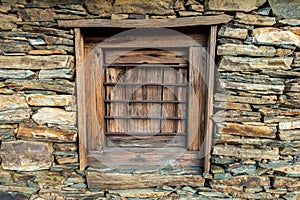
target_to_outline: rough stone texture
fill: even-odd
[[[51,95],[35,94],[31,94],[26,96],[26,99],[29,105],[34,106],[69,106],[72,102],[72,95]]]
[[[32,119],[37,123],[42,125],[43,124],[48,124],[67,125],[74,126],[76,122],[76,113],[74,112],[69,112],[62,109],[56,108],[46,108],[46,107],[38,110],[38,112],[32,116]]]
[[[68,130],[55,129],[42,126],[31,126],[23,124],[21,124],[18,130],[17,137],[22,139],[29,140],[46,141],[65,142],[76,142],[77,137],[77,133],[76,131]]]
[[[33,71],[29,70],[12,70],[0,69],[0,80],[11,79],[30,79],[34,77],[35,73]]]
[[[111,13],[112,5],[113,1],[109,0],[85,0],[85,4],[87,8],[87,9],[90,13],[102,16],[103,15],[109,15]]]
[[[224,56],[221,61],[219,65],[219,70],[222,71],[226,71],[224,70],[231,71],[246,71],[267,70],[278,70],[282,69],[283,70],[287,70],[291,69],[292,61],[293,63],[293,59],[292,57],[280,58],[258,58],[238,57]]]
[[[213,148],[213,155],[232,156],[238,158],[248,158],[263,159],[267,159],[278,160],[279,158],[279,152],[278,148],[270,149],[271,150],[259,149],[248,149],[239,147],[231,146],[224,146],[218,145]]]
[[[52,9],[43,9],[31,8],[29,9],[23,9],[18,12],[20,18],[24,19],[26,21],[46,21],[53,20],[55,14]]]
[[[245,14],[240,12],[236,14],[237,22],[245,24],[253,25],[266,26],[271,26],[275,24],[276,22],[275,17],[269,17],[257,15]]]
[[[300,36],[290,31],[283,30],[276,28],[258,28],[253,30],[253,41],[254,43],[263,44],[275,45],[279,46],[288,45],[294,45],[298,47],[300,47]]]
[[[234,44],[226,43],[228,44],[219,45],[217,49],[217,54],[220,55],[228,55],[235,56],[239,55],[254,56],[271,57],[275,56],[276,52],[276,50],[274,47],[268,46],[260,46],[250,45],[238,44]]]
[[[208,6],[210,10],[229,11],[243,11],[248,12],[256,9],[262,5],[267,1],[265,0],[255,0],[251,1],[243,0],[209,0]]]
[[[147,14],[166,15],[170,15],[174,14],[174,12],[172,8],[173,4],[173,0],[156,0],[152,1],[144,0],[137,1],[131,0],[115,0],[112,10],[113,13],[117,13],[138,14]]]
[[[218,36],[225,37],[240,39],[246,39],[248,35],[248,31],[247,29],[239,28],[235,28],[228,26],[222,26],[218,33]]]
[[[49,56],[0,56],[1,64],[1,68],[6,69],[27,69],[31,70],[50,69],[74,68],[74,58],[73,56],[61,55],[51,55]]]
[[[1,147],[0,156],[1,154],[2,161],[1,166],[2,164],[3,169],[7,170],[30,171],[40,170],[44,169],[48,169],[51,165],[51,148],[49,143],[34,142],[20,141],[13,141],[11,142],[2,142]]]
[[[300,2],[297,0],[291,0],[287,1],[283,0],[268,0],[269,3],[272,9],[273,14],[281,18],[291,18],[300,19],[300,12],[299,14],[300,6]]]
[[[30,51],[31,49],[31,47],[28,42],[21,41],[7,40],[0,40],[0,51],[7,53],[14,53],[21,52],[21,53]]]
[[[258,126],[244,125],[233,123],[228,123],[219,128],[218,132],[222,134],[228,134],[244,136],[249,136],[247,137],[256,136],[266,138],[275,138],[276,136],[276,128],[272,127],[264,126]]]

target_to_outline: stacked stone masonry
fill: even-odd
[[[119,0],[81,0],[51,1],[25,0],[0,0],[0,154],[1,158],[0,175],[0,199],[29,199],[33,200],[50,199],[195,199],[203,198],[210,199],[300,199],[300,14],[300,2],[296,0],[159,0],[152,1],[144,0],[139,1]],[[214,100],[215,113],[214,118],[216,126],[210,173],[204,175],[205,180],[202,187],[165,185],[153,188],[126,190],[99,190],[88,188],[85,177],[85,171],[79,170],[76,112],[74,40],[74,30],[58,28],[57,19],[83,19],[110,18],[114,20],[172,18],[205,15],[215,15],[224,13],[230,14],[233,18],[229,23],[218,26],[217,62],[218,78]]]

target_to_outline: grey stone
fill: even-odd
[[[227,26],[222,26],[218,33],[218,36],[225,37],[233,38],[237,39],[241,39],[245,40],[247,38],[248,34],[248,30],[243,28],[239,28]]]
[[[34,77],[35,73],[33,71],[29,70],[12,70],[0,69],[0,80],[9,79],[30,79]]]
[[[268,0],[269,3],[272,9],[273,14],[281,18],[291,18],[300,19],[300,12],[299,14],[300,6],[300,2],[297,0],[291,0],[287,1],[283,0]]]
[[[40,108],[37,113],[32,116],[32,118],[36,123],[41,124],[50,124],[65,125],[74,126],[76,123],[76,113],[74,112],[69,112],[62,109],[56,108]]]
[[[20,141],[2,142],[1,149],[2,167],[7,170],[28,171],[32,171],[44,169],[48,169],[51,165],[51,153],[52,151],[49,143]]]
[[[276,50],[274,47],[268,46],[258,46],[260,47],[253,45],[235,44],[232,44],[228,43],[227,44],[219,45],[217,49],[217,54],[220,55],[230,55],[235,56],[239,55],[254,56],[272,57],[276,55]]]
[[[219,65],[219,70],[222,71],[246,71],[267,70],[287,70],[291,69],[292,61],[293,63],[293,59],[292,57],[280,58],[260,58],[240,57],[224,56],[221,61]]]
[[[265,0],[255,0],[251,1],[243,0],[211,0],[208,2],[208,6],[210,10],[229,11],[241,11],[248,12],[256,9],[262,5],[267,1]]]
[[[25,53],[31,50],[31,46],[25,41],[6,40],[0,40],[0,51],[7,53],[16,53],[18,52]]]

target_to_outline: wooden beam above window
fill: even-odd
[[[100,27],[123,28],[148,28],[171,27],[193,26],[208,25],[213,25],[225,23],[229,22],[232,18],[231,16],[224,14],[223,15],[201,16],[193,17],[189,17],[170,19],[148,19],[138,20],[134,19],[122,20],[100,19],[91,19],[69,20],[58,20],[59,27],[70,28],[77,28],[96,27]]]

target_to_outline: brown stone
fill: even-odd
[[[250,111],[252,110],[250,104],[233,103],[231,103],[233,102],[218,102],[213,105],[217,108],[231,109],[236,110],[243,110]]]
[[[31,95],[26,95],[26,99],[29,105],[36,106],[69,106],[72,102],[72,95],[52,95],[34,94],[29,94]]]
[[[299,26],[300,24],[300,20],[294,19],[282,19],[284,20],[279,20],[279,23],[285,24],[293,26]]]
[[[55,14],[52,9],[47,9],[31,8],[21,9],[18,12],[19,17],[25,21],[53,21],[54,16]]]
[[[222,26],[218,33],[218,36],[222,37],[226,37],[238,39],[242,39],[245,40],[247,38],[248,34],[248,30],[246,29],[238,28],[234,28],[227,26]]]
[[[37,113],[32,116],[32,119],[37,123],[41,125],[44,124],[50,124],[65,125],[74,126],[76,123],[76,112],[69,112],[62,109],[56,108],[40,108]]]
[[[300,94],[298,93],[287,93],[284,95],[280,95],[279,100],[279,102],[278,103],[294,107],[295,108],[300,108]]]
[[[276,21],[275,17],[270,17],[258,15],[246,14],[239,12],[235,14],[238,22],[240,23],[252,25],[269,26],[275,25]]]
[[[249,149],[238,147],[227,145],[229,146],[218,145],[213,148],[213,155],[230,156],[232,156],[238,158],[248,158],[261,159],[265,159],[278,160],[279,158],[279,149],[277,148],[273,148],[272,150],[254,149]]]
[[[298,173],[299,175],[300,171],[300,164],[293,164],[295,165],[290,165],[276,168],[272,169],[275,171],[284,173],[289,174],[295,174],[293,173],[297,174]],[[289,155],[291,155],[290,153]]]
[[[64,45],[73,46],[74,44],[73,40],[68,39],[64,38],[51,36],[46,36],[45,34],[44,39],[47,45]]]
[[[111,0],[85,0],[85,4],[87,8],[87,9],[90,13],[102,16],[107,16],[111,14],[112,5],[113,1]]]
[[[17,29],[17,25],[13,22],[6,20],[0,20],[0,30],[3,31],[8,31],[15,30]]]
[[[2,160],[2,165],[3,169],[7,170],[28,171],[33,171],[37,170],[48,169],[51,165],[51,154],[52,150],[49,143],[35,142],[22,141],[18,140],[20,141],[2,142],[1,147],[1,152],[0,152]]]
[[[74,57],[69,55],[52,55],[48,56],[0,56],[1,64],[1,68],[6,69],[29,69],[33,70],[48,69],[56,69],[69,68],[73,68],[74,66]]]
[[[293,54],[294,50],[293,49],[289,49],[279,48],[276,50],[276,56],[280,56],[281,57],[285,56],[289,56]]]
[[[275,177],[274,184],[273,182],[273,187],[278,188],[289,188],[300,187],[300,181],[294,178],[282,177]]]
[[[253,56],[257,56],[272,57],[275,55],[276,51],[277,50],[273,47],[269,46],[258,46],[260,47],[253,45],[235,44],[232,44],[228,43],[227,44],[219,45],[217,49],[217,54],[220,55],[228,55],[235,56],[240,55]]]
[[[63,54],[63,55],[67,54],[67,52],[63,50],[30,50],[28,53],[28,54],[33,55],[50,55],[59,54]]]
[[[243,191],[243,186],[237,186],[225,185],[221,185],[217,183],[213,182],[210,182],[210,185],[214,191],[216,191],[221,192],[226,194],[231,193],[234,191]]]
[[[144,14],[165,15],[170,15],[174,14],[173,7],[174,1],[172,0],[155,0],[151,1],[145,0],[136,1],[130,0],[115,0],[114,4],[113,5],[112,12],[116,14],[124,13],[129,14]]]
[[[280,58],[258,58],[242,57],[238,57],[224,56],[221,61],[219,65],[219,70],[222,71],[246,71],[267,70],[281,70],[279,69],[287,70],[291,69],[292,61],[293,63],[293,59],[292,57]]]
[[[208,4],[209,10],[229,11],[241,11],[248,12],[256,9],[262,5],[267,1],[265,0],[255,0],[251,1],[245,0],[210,0]]]
[[[253,30],[253,41],[254,43],[272,45],[293,45],[299,47],[300,47],[300,36],[290,31],[280,29],[276,28],[257,28]]]
[[[243,125],[235,123],[227,123],[223,125],[220,125],[218,132],[222,134],[227,134],[244,136],[255,137],[271,138],[275,138],[277,129],[274,127],[263,126],[259,126]]]
[[[45,79],[39,80],[23,80],[11,79],[7,79],[5,82],[7,86],[11,89],[19,91],[20,90],[48,90],[53,91],[66,93],[70,94],[74,94],[74,90],[75,84],[72,82],[66,80],[60,79],[62,80],[56,79],[58,80],[49,80]]]
[[[77,132],[75,131],[69,130],[65,130],[50,128],[43,126],[36,126],[38,127],[32,126],[28,126],[24,124],[21,124],[18,130],[17,137],[22,139],[29,140],[45,141],[64,142],[75,142],[77,138]]]
[[[272,9],[273,14],[281,18],[291,18],[300,19],[300,12],[299,14],[300,6],[300,2],[297,0],[288,0],[290,1],[282,0],[268,0],[269,3]]]
[[[240,175],[240,176],[233,177],[232,179],[227,179],[213,180],[212,179],[211,184],[217,185],[216,184],[220,185],[233,186],[238,186],[251,187],[264,186],[268,186],[270,185],[270,181],[269,177],[257,176],[244,175]]]
[[[259,122],[261,117],[259,112],[253,112],[234,110],[230,110],[226,111],[224,110],[220,110],[214,114],[213,119],[216,122]]]

